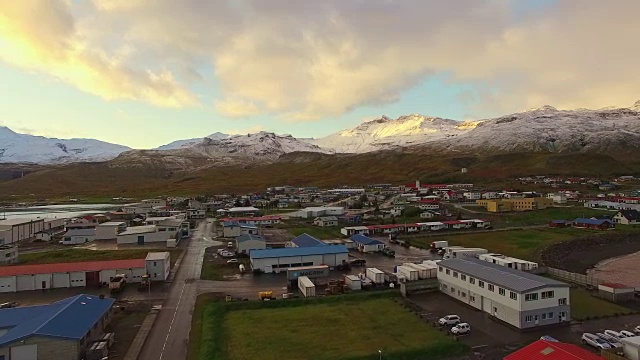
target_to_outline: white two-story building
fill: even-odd
[[[570,319],[570,313],[569,284],[517,270],[475,259],[465,258],[444,260],[438,263],[438,280],[440,289],[443,293],[469,305],[485,312],[495,318],[519,329],[525,329],[554,324],[567,323]]]

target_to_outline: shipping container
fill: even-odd
[[[320,278],[329,276],[329,265],[321,265],[319,266],[293,267],[287,269],[287,279],[291,281],[291,280],[295,280],[302,276],[305,276],[310,279]]]
[[[397,272],[399,275],[403,275],[407,280],[408,281],[414,281],[419,280],[419,274],[418,270],[416,270],[410,267],[404,266],[398,266],[397,268]]]
[[[380,284],[384,283],[384,272],[376,268],[367,268],[366,271],[366,277],[376,284]]]
[[[433,241],[431,244],[431,249],[432,251],[439,250],[445,248],[449,246],[448,241]]]
[[[362,284],[361,280],[358,276],[354,275],[347,275],[345,278],[345,284],[352,290],[360,290],[362,286]]]
[[[427,262],[426,260],[425,262],[421,265],[427,269],[427,279],[434,278],[438,277],[437,276],[438,267],[436,263],[437,262],[431,261]]]
[[[298,277],[298,287],[304,297],[315,297],[316,295],[315,286],[311,280],[308,277],[304,276],[300,276],[302,277]]]
[[[406,266],[414,269],[418,271],[419,280],[420,279],[426,279],[427,277],[428,269],[425,267],[419,264],[409,263],[404,263],[403,266]]]

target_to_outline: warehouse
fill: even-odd
[[[104,335],[104,331],[111,318],[111,313],[115,300],[82,294],[47,305],[0,309],[0,359],[15,360],[74,360],[83,358],[86,348]]]
[[[61,263],[28,265],[21,265],[0,267],[0,293],[47,289],[92,286],[96,287],[103,283],[107,283],[117,274],[125,274],[128,282],[141,282],[141,276],[147,274],[145,259],[133,259],[129,260],[96,261],[92,262]]]
[[[37,232],[39,232],[45,229],[44,219],[35,219],[16,218],[12,219],[0,220],[0,245],[5,244],[9,244],[20,241],[35,238]]]
[[[144,245],[148,243],[166,242],[170,239],[176,239],[179,228],[175,227],[170,227],[172,228],[164,227],[165,231],[159,231],[159,226],[155,225],[146,225],[142,226],[128,227],[125,231],[118,234],[117,237],[117,244],[131,244]]]
[[[266,249],[266,240],[263,236],[257,235],[252,235],[244,234],[246,235],[241,235],[235,238],[236,244],[236,252],[239,254],[249,254],[253,250],[257,250]]]
[[[331,246],[297,247],[276,249],[254,250],[250,252],[250,261],[253,269],[267,273],[276,273],[283,272],[292,267],[327,265],[331,267],[344,264],[348,261],[348,249],[343,245],[333,245]]]
[[[570,317],[569,284],[476,259],[466,258],[464,259],[449,259],[438,262],[438,282],[442,292],[462,302],[485,312],[496,319],[504,322],[519,329],[526,329],[542,326],[569,322]]]
[[[327,207],[321,206],[323,207],[308,207],[289,214],[289,217],[302,218],[314,218],[324,216],[339,216],[343,215],[345,211],[343,207]]]
[[[95,238],[96,229],[71,229],[66,232],[63,236],[62,241],[61,239],[61,244],[65,245],[69,245],[82,244],[93,241]]]
[[[305,233],[296,237],[290,241],[291,248],[292,247],[308,247],[327,246],[327,244],[319,240],[314,237]]]
[[[358,250],[362,252],[375,252],[380,251],[384,249],[385,245],[384,243],[380,241],[366,236],[361,234],[357,234],[350,237],[351,240],[355,243]]]
[[[100,224],[96,227],[95,240],[113,240],[117,239],[117,235],[125,231],[127,227],[126,222],[118,221],[111,221]]]

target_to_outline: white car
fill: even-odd
[[[636,326],[633,331],[637,334],[639,334],[640,336],[640,326]]]
[[[233,257],[234,255],[234,254],[230,252],[224,251],[225,252],[221,252],[220,256],[227,258]]]
[[[633,333],[633,332],[625,330],[621,330],[623,331],[618,332],[622,335],[626,337],[634,337],[637,335]]]
[[[612,337],[616,338],[619,341],[624,338],[626,337],[618,332],[611,330],[605,330],[604,333],[605,334]]]
[[[238,263],[238,260],[234,258],[235,259],[231,259],[226,262],[228,263]]]
[[[469,324],[467,323],[458,323],[458,324],[453,327],[452,326],[451,333],[452,333],[456,335],[461,335],[468,334],[471,332],[471,328]]]
[[[583,343],[599,349],[609,349],[613,347],[608,343],[608,342],[601,338],[593,334],[589,333],[584,333],[581,338]]]
[[[448,315],[442,318],[437,322],[442,326],[447,325],[456,325],[461,322],[460,317],[457,315]]]
[[[595,335],[603,339],[609,343],[613,348],[617,348],[622,347],[622,345],[619,340],[611,336],[601,333],[596,333]]]

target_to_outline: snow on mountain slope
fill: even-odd
[[[152,150],[173,150],[183,148],[191,147],[200,143],[206,138],[217,140],[223,139],[228,137],[231,135],[220,133],[221,132],[216,132],[204,138],[196,138],[180,140],[177,140],[165,145],[163,145]]]
[[[69,139],[65,140],[17,133],[6,127],[0,127],[0,163],[31,163],[44,164],[101,161],[113,159],[121,153],[131,149],[123,146],[92,139]]]
[[[477,126],[479,122],[463,122],[414,114],[400,117],[394,120],[384,116],[379,119],[363,123],[353,129],[341,131],[319,139],[314,139],[307,141],[312,144],[341,153],[359,153],[419,144],[460,135],[469,132]]]

